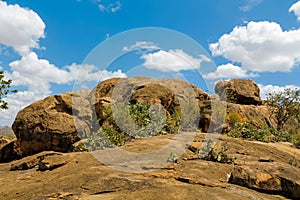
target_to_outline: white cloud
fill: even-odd
[[[100,82],[111,78],[115,78],[117,77],[122,78],[126,78],[127,76],[121,70],[113,71],[115,72],[104,70],[98,70],[96,66],[87,64],[83,65],[79,65],[75,63],[71,64],[73,65],[67,66],[64,68],[68,70],[68,77],[72,78],[71,79],[70,81],[74,81],[81,82],[81,83],[91,81]]]
[[[241,11],[246,12],[250,11],[252,8],[258,5],[263,1],[261,0],[245,0],[245,4],[242,6],[240,8]]]
[[[158,50],[160,49],[157,45],[152,42],[144,41],[137,41],[135,44],[128,46],[123,47],[122,51],[128,52],[136,50]]]
[[[23,8],[16,4],[14,5],[8,5],[5,1],[0,1],[0,43],[13,48],[17,52],[21,55],[25,55],[29,53],[32,48],[39,48],[39,39],[45,37],[44,34],[45,25],[41,18],[33,11],[26,8]]]
[[[71,78],[67,71],[58,68],[47,60],[43,59],[39,59],[36,53],[32,52],[27,55],[22,57],[21,59],[10,63],[11,70],[13,71],[11,75],[7,75],[13,80],[14,80],[13,85],[21,85],[28,86],[29,91],[43,91],[43,93],[50,94],[50,83],[63,84],[70,82]]]
[[[143,65],[147,68],[152,69],[156,69],[165,72],[177,72],[183,70],[187,70],[196,69],[200,68],[202,62],[210,62],[209,58],[203,55],[199,55],[198,58],[194,58],[194,57],[186,53],[182,50],[177,49],[175,50],[167,50],[169,51],[161,50],[157,51],[157,52],[145,54],[140,57],[145,60],[145,61]]]
[[[83,65],[79,65],[74,63],[61,69],[52,64],[47,60],[38,58],[37,54],[33,52],[23,57],[19,60],[13,62],[9,64],[12,70],[12,74],[7,73],[6,76],[13,80],[14,80],[13,85],[17,86],[19,85],[28,86],[29,91],[43,91],[48,94],[52,92],[50,92],[50,83],[62,84],[66,84],[71,82],[75,80],[79,80],[80,82],[89,81],[101,81],[109,78],[116,77],[125,77],[126,75],[119,70],[115,72],[112,72],[104,70],[97,70],[96,66],[87,64]]]
[[[32,52],[27,55],[22,57],[21,59],[10,63],[12,73],[5,72],[5,77],[13,80],[12,86],[23,86],[27,87],[27,91],[21,91],[15,94],[9,94],[6,100],[9,105],[9,110],[0,113],[0,125],[11,125],[18,111],[33,102],[41,99],[52,94],[51,87],[51,83],[61,84],[69,84],[75,81],[82,83],[86,81],[90,82],[91,81],[99,82],[114,77],[126,77],[126,75],[120,70],[113,72],[105,70],[97,70],[97,66],[85,64],[83,65],[73,64],[60,69],[45,59],[39,59],[36,53]]]
[[[300,29],[297,30],[283,31],[279,24],[273,22],[263,21],[261,22],[250,22],[245,26],[235,27],[231,33],[221,36],[217,43],[210,44],[210,49],[214,56],[222,56],[234,62],[241,63],[242,68],[245,70],[249,70],[259,72],[274,72],[278,71],[285,72],[289,72],[293,67],[299,63],[300,57]]]
[[[256,77],[259,75],[255,73],[248,73],[247,70],[243,70],[243,69],[237,66],[236,66],[229,63],[227,64],[218,66],[215,72],[203,75],[204,78],[208,80],[213,80],[227,78],[225,79],[236,78],[243,78],[252,77]]]
[[[118,11],[121,10],[122,6],[121,2],[119,1],[115,1],[117,2],[107,4],[101,3],[103,1],[99,0],[94,0],[94,3],[98,4],[98,8],[99,8],[101,12],[113,12],[113,13]]]
[[[295,3],[290,7],[289,12],[294,12],[295,16],[296,16],[298,21],[300,21],[300,1],[299,1]]]
[[[49,94],[43,94],[38,92],[28,91],[19,91],[18,93],[12,94],[8,94],[7,98],[5,99],[8,103],[9,109],[7,110],[1,110],[0,115],[0,125],[12,125],[13,122],[18,112],[26,106],[33,102],[34,101],[45,98]]]
[[[5,71],[5,78],[13,80],[12,85],[18,88],[26,87],[25,91],[22,90],[15,94],[9,94],[6,99],[9,105],[9,110],[0,111],[0,125],[11,125],[18,111],[34,101],[41,99],[52,94],[51,85],[53,83],[61,85],[65,84],[69,84],[75,81],[82,83],[85,81],[94,81],[98,82],[113,77],[126,77],[126,75],[120,70],[113,72],[105,70],[98,70],[96,66],[84,64],[85,65],[72,64],[61,69],[48,61],[48,60],[39,58],[37,54],[31,50],[34,48],[39,48],[39,39],[44,37],[45,24],[35,12],[26,8],[22,8],[18,5],[7,5],[6,2],[0,1],[0,51],[3,51],[1,44],[5,46],[12,47],[17,53],[21,55],[21,59],[11,62],[9,65],[11,72]]]
[[[289,88],[294,89],[299,88],[298,86],[294,85],[279,86],[273,85],[266,85],[258,84],[258,85],[260,89],[260,95],[262,99],[266,99],[267,95],[267,94],[271,93],[275,93],[284,91],[284,89]]]

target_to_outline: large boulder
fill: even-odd
[[[16,135],[19,151],[22,157],[34,154],[42,151],[49,150],[64,152],[69,152],[72,148],[72,144],[80,140],[80,138],[89,135],[88,122],[91,117],[91,113],[89,105],[89,102],[86,97],[90,91],[81,91],[79,92],[71,92],[58,95],[50,96],[42,100],[33,103],[19,112],[14,122],[12,127]]]
[[[250,80],[237,79],[233,79],[229,81],[220,81],[216,84],[215,88],[215,92],[219,95],[221,99],[232,103],[251,105],[260,105],[262,102],[260,96],[260,90],[258,86],[254,81]]]

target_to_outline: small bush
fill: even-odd
[[[241,116],[242,115],[236,112],[231,112],[233,113],[228,114],[226,118],[227,121],[232,128],[236,123],[242,123],[246,122],[246,119],[245,118]]]
[[[233,129],[225,135],[237,138],[243,138],[264,142],[273,142],[286,141],[291,142],[291,135],[285,132],[277,130],[273,128],[261,127],[256,126],[251,123],[247,122],[243,122],[245,123],[236,123]]]
[[[125,143],[126,138],[124,133],[120,133],[115,130],[114,128],[110,127],[102,127],[99,131],[93,134],[89,137],[87,142],[85,144],[87,150],[90,151],[99,150],[107,148],[110,148],[118,146],[124,145]]]

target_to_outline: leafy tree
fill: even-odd
[[[272,115],[277,121],[277,130],[282,130],[285,123],[290,119],[294,117],[294,118],[298,118],[299,117],[300,109],[300,89],[295,89],[287,88],[283,91],[274,93],[269,93],[267,96],[267,102]]]
[[[8,93],[12,92],[14,93],[18,91],[16,90],[10,90],[10,85],[12,82],[12,80],[11,79],[7,80],[4,80],[4,72],[2,71],[0,71],[0,85],[1,83],[0,88],[0,109],[8,109],[8,103],[4,100],[2,99],[6,97]]]

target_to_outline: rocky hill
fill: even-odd
[[[210,96],[194,85],[178,79],[156,79],[140,77],[124,79],[110,79],[101,83],[91,91],[77,91],[51,96],[30,105],[19,112],[12,127],[16,136],[16,140],[3,139],[0,148],[0,178],[1,182],[0,199],[206,199],[271,199],[300,198],[300,181],[299,172],[300,151],[287,141],[288,136],[270,131],[275,125],[275,121],[270,115],[268,108],[259,97],[259,88],[253,81],[236,79],[219,82],[215,89],[218,96]],[[248,140],[229,137],[223,134],[236,136],[240,133],[235,130],[235,126],[242,124],[240,131],[251,130]],[[254,139],[270,143],[253,141]]]

